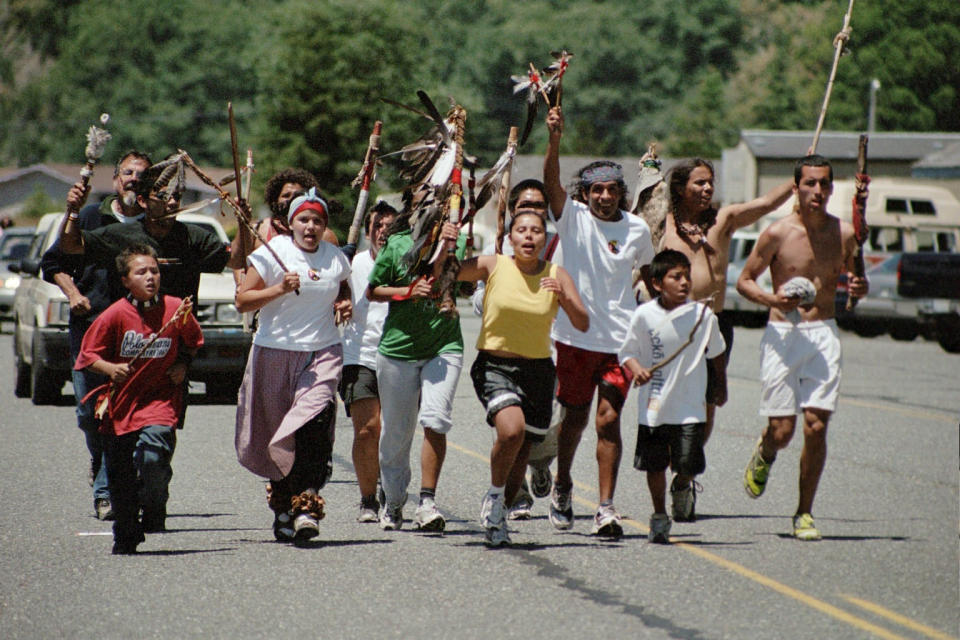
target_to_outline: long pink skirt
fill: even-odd
[[[297,352],[253,345],[250,352],[242,384],[239,391],[236,421],[235,445],[239,462],[253,473],[277,481],[290,473],[295,457],[295,432],[322,411],[330,402],[334,402],[338,381],[342,367],[342,345],[336,344],[314,352]]]

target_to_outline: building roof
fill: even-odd
[[[20,168],[0,168],[0,184],[14,181],[37,172],[42,173],[69,186],[78,181],[84,164],[42,163]],[[92,193],[110,193],[114,192],[113,181],[113,167],[107,164],[101,164],[94,172],[90,181]],[[212,196],[216,194],[215,190],[201,181],[191,172],[187,170],[187,189],[208,196]],[[221,179],[225,176],[232,174],[232,169],[201,167],[201,170],[215,180]]]
[[[932,132],[928,133],[906,132],[873,132],[869,138],[869,157],[876,159],[913,161],[944,150],[953,143],[960,143],[960,133]],[[741,139],[757,159],[795,159],[804,153],[813,139],[813,131],[749,130],[741,130]],[[817,152],[831,159],[857,159],[859,132],[822,131],[818,145]]]
[[[913,165],[913,169],[953,169],[960,168],[960,140],[946,145],[943,149],[927,155]]]

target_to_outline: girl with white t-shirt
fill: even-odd
[[[274,533],[277,540],[303,541],[318,535],[318,520],[323,518],[324,500],[318,495],[326,477],[326,466],[331,455],[330,422],[335,418],[337,382],[342,368],[343,352],[335,317],[346,322],[352,314],[349,284],[350,265],[337,247],[321,240],[328,221],[327,203],[312,190],[290,202],[289,223],[293,236],[277,236],[267,243],[286,267],[284,271],[265,245],[248,256],[248,268],[235,300],[240,312],[260,310],[258,328],[254,337],[238,399],[235,445],[240,463],[249,470],[270,480],[268,503],[275,514]]]

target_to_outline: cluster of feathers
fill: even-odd
[[[325,516],[324,510],[325,504],[325,500],[320,496],[310,491],[305,491],[291,498],[291,509],[294,515],[308,514],[317,520],[322,520]]]
[[[562,100],[562,78],[566,71],[573,54],[565,50],[551,52],[554,61],[540,72],[531,63],[525,76],[510,76],[515,84],[513,90],[515,94],[526,91],[527,113],[526,123],[519,142],[520,146],[525,144],[536,120],[539,102],[537,97],[542,96],[547,104],[559,106]]]

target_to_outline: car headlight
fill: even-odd
[[[216,305],[215,314],[215,320],[217,323],[238,324],[241,322],[241,316],[234,303],[221,303]]]
[[[12,290],[16,290],[19,285],[21,280],[20,276],[16,275],[11,275],[5,278],[0,278],[0,287]]]

